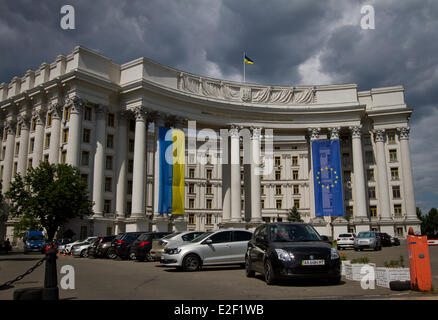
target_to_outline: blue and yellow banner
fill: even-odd
[[[251,59],[245,54],[244,57],[244,62],[250,64],[254,64],[254,61]]]
[[[314,182],[315,208],[315,216],[344,216],[344,207],[340,155],[340,145],[339,140],[318,140],[316,141],[312,141],[312,158]]]
[[[159,193],[158,212],[161,214],[165,213],[170,214],[184,214],[184,176],[185,154],[185,133],[181,130],[162,127],[159,127]]]

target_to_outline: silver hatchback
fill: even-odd
[[[205,233],[186,244],[182,244],[175,247],[167,247],[164,252],[160,261],[164,266],[173,266],[188,271],[194,271],[199,270],[202,266],[217,265],[228,265],[239,264],[244,265],[245,261],[245,254],[247,249],[248,243],[252,236],[252,232],[244,229],[221,229],[214,231]]]

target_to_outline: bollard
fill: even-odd
[[[48,250],[47,254],[45,273],[44,287],[42,297],[43,300],[59,300],[59,293],[57,277],[57,270],[56,261],[57,257],[56,255],[56,251],[53,247]]]

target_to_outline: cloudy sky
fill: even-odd
[[[404,85],[407,104],[415,109],[411,122],[411,145],[417,204],[425,211],[438,206],[438,138],[438,0],[366,0],[277,0],[95,0],[91,1],[25,0],[0,0],[0,82],[10,82],[13,76],[23,76],[27,69],[37,69],[42,62],[53,62],[58,54],[68,54],[79,44],[102,53],[120,64],[142,56],[170,66],[201,75],[240,81],[242,77],[242,51],[257,62],[247,68],[247,82],[284,85],[357,83],[360,91],[385,86]],[[61,8],[65,3],[75,7],[75,30],[64,30],[60,28]],[[361,29],[361,8],[365,5],[373,5],[375,12],[375,30]]]

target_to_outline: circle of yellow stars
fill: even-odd
[[[332,188],[337,184],[338,184],[339,177],[336,171],[332,168],[330,168],[326,166],[324,169],[324,167],[320,169],[317,173],[317,177],[316,178],[318,182],[319,186],[320,184],[322,188],[330,189],[331,186]],[[325,171],[330,171],[332,172],[332,176],[334,176],[334,181],[330,184],[322,184],[321,181],[321,173]]]

